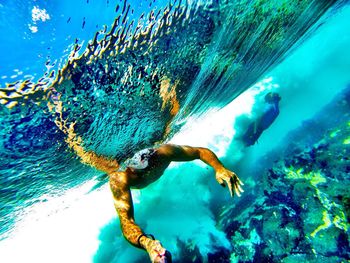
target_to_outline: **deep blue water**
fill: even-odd
[[[146,18],[139,21],[143,27],[154,20],[156,29],[169,1],[128,1],[131,7],[127,16],[123,1],[82,1],[0,1],[1,54],[0,61],[1,136],[0,141],[1,225],[0,258],[1,262],[19,262],[23,260],[39,262],[134,262],[147,260],[145,253],[130,246],[122,236],[106,181],[100,172],[80,162],[80,158],[66,141],[66,130],[56,125],[60,112],[68,124],[75,122],[75,131],[82,139],[84,148],[122,161],[140,149],[168,141],[176,143],[210,147],[228,166],[236,171],[248,185],[254,185],[255,175],[251,174],[261,157],[272,150],[281,149],[291,141],[284,141],[290,131],[301,127],[305,121],[311,120],[343,90],[350,85],[350,57],[347,51],[350,43],[348,1],[204,1],[176,4],[169,12],[173,22],[157,32],[152,30],[152,37],[131,47],[121,41],[113,42],[108,33],[120,13],[119,33],[144,13]],[[197,162],[172,166],[159,182],[142,191],[134,190],[136,220],[148,231],[155,234],[180,262],[185,256],[181,244],[185,246],[196,245],[203,260],[219,246],[228,249],[233,245],[217,224],[222,208],[236,203],[236,199],[229,199],[228,191],[218,186],[211,171]],[[265,104],[263,98],[268,91],[278,92],[281,97],[279,116],[253,147],[245,148],[239,138],[250,122],[263,111]],[[109,42],[105,52],[91,52],[84,58],[89,43],[98,31],[104,31],[104,24],[107,30],[98,37],[100,47]],[[81,45],[74,64],[71,54],[76,44]],[[147,19],[151,10],[162,10],[155,19]],[[58,102],[57,98],[62,101],[63,111],[51,106]],[[169,83],[165,96],[161,96],[163,83]],[[125,37],[129,40],[136,27],[136,22]],[[325,128],[331,120],[322,119]],[[304,140],[305,148],[314,142]]]

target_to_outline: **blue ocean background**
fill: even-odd
[[[86,148],[122,161],[138,150],[163,142],[208,147],[216,153],[226,166],[236,172],[245,184],[243,196],[231,198],[227,189],[217,184],[212,170],[199,161],[172,164],[159,181],[142,190],[133,190],[136,222],[148,233],[153,233],[172,254],[175,262],[344,262],[350,261],[349,240],[349,169],[350,121],[349,116],[350,90],[350,9],[348,1],[333,1],[304,33],[281,36],[294,40],[286,43],[268,35],[265,41],[254,40],[243,42],[242,46],[249,44],[242,59],[250,62],[233,67],[236,62],[227,58],[231,48],[230,37],[234,40],[239,37],[229,35],[231,17],[212,22],[218,27],[209,42],[200,47],[210,50],[203,55],[196,44],[212,26],[201,12],[188,14],[197,23],[190,23],[183,34],[177,31],[179,45],[163,47],[161,35],[159,42],[161,53],[158,64],[167,75],[181,78],[185,73],[168,65],[177,63],[185,68],[199,68],[193,77],[185,75],[188,86],[177,92],[180,108],[175,117],[165,110],[158,114],[159,98],[151,92],[147,101],[135,105],[122,97],[116,104],[113,95],[127,93],[128,84],[108,95],[97,83],[88,88],[55,85],[56,90],[60,92],[68,110],[62,115],[76,124],[77,131],[83,138]],[[53,116],[46,107],[47,97],[40,98],[41,103],[30,97],[11,107],[11,82],[21,95],[17,84],[29,79],[31,83],[40,83],[40,78],[65,68],[76,43],[80,45],[81,55],[98,31],[108,31],[118,14],[122,12],[124,1],[99,1],[93,0],[67,1],[0,1],[1,54],[0,58],[1,142],[0,195],[1,199],[0,262],[147,262],[148,257],[146,253],[131,246],[122,235],[107,180],[101,172],[82,163],[65,141],[66,134],[56,127]],[[262,113],[266,105],[264,98],[269,91],[280,94],[279,115],[270,127],[264,131],[253,146],[245,146],[240,136]],[[303,229],[297,239],[290,234],[288,239],[273,237],[277,230],[288,228],[288,233],[293,232],[292,226],[273,220],[288,207],[287,200],[276,199],[269,191],[279,185],[280,196],[289,196],[285,181],[282,188],[283,172],[293,187],[293,205],[297,205],[299,196],[301,210],[294,215],[288,214],[292,221],[297,217],[303,221],[296,228]],[[195,10],[198,4],[215,15],[222,5],[229,14],[234,5],[247,4],[246,12],[258,8],[258,4],[275,5],[274,1],[191,1],[186,4]],[[129,21],[167,6],[170,2],[165,1],[127,1],[135,10],[128,14]],[[320,145],[328,145],[324,153],[326,162],[319,165],[317,158],[309,159],[301,154],[313,150],[319,154]],[[279,52],[264,53],[263,59],[257,55],[270,38],[280,44]],[[165,53],[179,49],[183,60],[172,61],[172,56]],[[312,171],[322,173],[322,178],[314,184],[315,174],[307,181]],[[275,207],[276,211],[269,218],[263,207]],[[303,15],[313,14],[314,7],[311,3]],[[299,186],[300,195],[296,194],[297,184],[311,185],[311,189]],[[35,8],[42,11],[39,19],[32,15]],[[254,221],[265,221],[264,227],[255,227]],[[303,28],[304,22],[300,20],[292,29]],[[245,12],[237,12],[235,19],[243,19]],[[283,170],[280,162],[294,163]],[[169,120],[172,124],[170,133],[165,132]],[[308,171],[308,175],[297,169],[300,165]],[[319,198],[321,203],[316,205],[311,197]],[[249,32],[250,38],[263,36]],[[323,5],[324,1],[306,1]],[[244,68],[234,76],[235,69]],[[276,204],[265,200],[279,200]],[[41,87],[34,87],[35,94]],[[191,31],[193,26],[201,29]]]

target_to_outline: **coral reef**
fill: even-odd
[[[298,147],[294,146],[293,155],[287,155],[276,161],[272,167],[264,172],[262,177],[247,192],[254,193],[244,198],[234,206],[226,207],[221,215],[220,226],[224,229],[232,243],[233,248],[228,262],[293,262],[297,261],[308,262],[345,262],[350,260],[349,234],[350,210],[349,173],[350,167],[349,150],[350,122],[345,122],[329,130],[314,144],[306,148],[304,143]]]

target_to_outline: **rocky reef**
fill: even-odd
[[[349,235],[350,209],[350,183],[349,179],[350,169],[350,121],[346,121],[328,130],[312,146],[298,145],[294,143],[293,154],[281,157],[274,162],[273,166],[263,172],[263,176],[246,191],[246,195],[236,205],[225,208],[220,217],[220,227],[224,229],[232,243],[232,252],[219,262],[346,262],[350,259]]]
[[[252,262],[350,262],[350,120],[350,86],[344,90],[317,114],[313,118],[303,122],[301,126],[288,134],[285,139],[285,143],[262,157],[252,168],[245,167],[246,173],[243,177],[245,182],[245,191],[242,196],[216,213],[218,223],[217,227],[226,233],[226,237],[231,243],[231,248],[217,247],[210,253],[206,255],[200,255],[195,247],[191,247],[179,243],[179,247],[182,252],[180,262],[239,262],[243,263]]]

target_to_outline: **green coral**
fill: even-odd
[[[298,168],[290,167],[285,169],[286,174],[285,178],[291,180],[303,180],[310,183],[313,187],[315,191],[315,195],[318,199],[323,208],[324,208],[321,213],[317,212],[316,213],[312,212],[309,216],[322,218],[321,220],[321,224],[316,227],[316,229],[309,234],[311,237],[315,237],[317,233],[324,229],[334,226],[339,229],[346,231],[350,228],[346,218],[341,206],[330,200],[329,195],[318,188],[318,185],[328,182],[326,178],[320,171],[312,171],[304,174],[304,168]]]
[[[292,167],[285,169],[287,179],[298,180],[302,179],[303,180],[309,181],[311,185],[312,185],[315,187],[319,184],[324,183],[327,181],[326,177],[323,175],[318,171],[312,171],[308,173],[303,173],[304,169],[302,168],[296,169]]]
[[[340,130],[338,129],[335,130],[330,133],[330,137],[333,138],[337,136],[339,134]]]
[[[310,235],[311,237],[315,237],[316,234],[323,229],[325,229],[331,226],[332,224],[330,217],[327,211],[328,210],[324,210],[322,213],[323,217],[322,215],[322,221],[324,222],[323,224],[318,226]]]
[[[350,137],[346,138],[343,142],[343,144],[347,145],[350,144]]]

